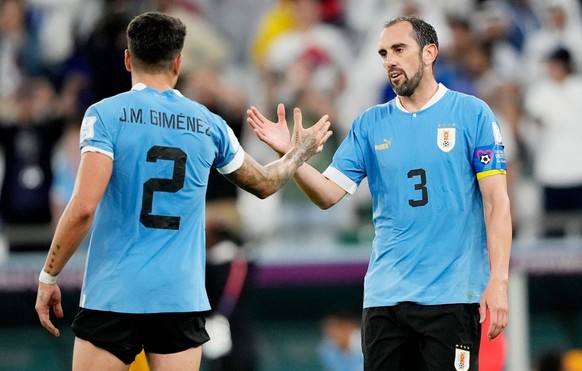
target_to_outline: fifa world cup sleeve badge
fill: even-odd
[[[468,371],[470,366],[470,347],[461,345],[456,345],[455,350],[455,360],[454,362],[455,370],[460,371]]]

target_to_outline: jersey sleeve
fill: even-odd
[[[225,121],[217,116],[215,116],[217,123],[217,136],[219,153],[215,160],[214,165],[219,173],[224,174],[232,173],[242,166],[244,161],[245,153],[236,136],[230,127],[226,123]]]
[[[346,137],[342,142],[335,153],[331,164],[322,174],[335,183],[347,192],[350,196],[354,194],[362,180],[366,177],[365,166],[365,140],[366,132],[362,130],[361,119],[357,119],[352,126]]]
[[[504,151],[504,146],[501,134],[500,128],[492,111],[487,107],[485,107],[480,118],[477,132],[476,145],[473,151],[472,162],[473,169],[478,179],[497,174],[505,174],[507,169],[506,159]]]
[[[109,128],[95,105],[88,108],[85,114],[81,125],[80,134],[80,147],[82,153],[89,152],[98,152],[106,155],[113,159],[114,157],[112,136]]]

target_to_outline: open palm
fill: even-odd
[[[259,139],[268,145],[280,155],[283,155],[289,151],[292,147],[289,128],[286,121],[284,104],[280,103],[277,108],[278,123],[276,123],[269,120],[254,106],[247,110],[248,116],[247,121],[253,129]]]

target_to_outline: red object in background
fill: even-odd
[[[503,332],[493,340],[488,340],[487,333],[490,325],[489,318],[490,316],[488,312],[486,320],[482,325],[482,329],[480,350],[479,357],[479,371],[503,371],[507,356],[507,348],[505,336]]]

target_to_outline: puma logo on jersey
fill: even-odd
[[[389,148],[391,144],[392,138],[390,140],[384,139],[383,142],[385,143],[375,145],[375,149],[376,151],[388,149]]]

